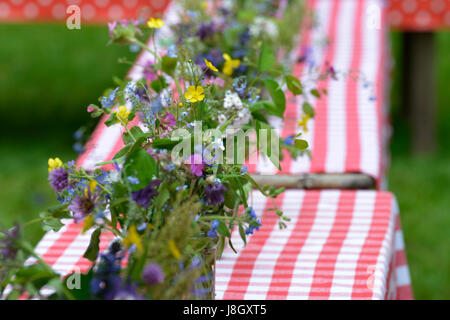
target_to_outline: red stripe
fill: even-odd
[[[73,222],[66,226],[66,230],[60,235],[61,239],[63,236],[65,241],[59,241],[58,239],[47,249],[46,253],[41,256],[44,261],[52,267],[56,262],[63,254],[70,245],[75,239],[78,235],[81,229],[81,224],[76,224]]]
[[[324,94],[321,98],[316,100],[315,107],[315,111],[316,115],[314,121],[314,144],[312,150],[312,155],[310,172],[325,172],[325,165],[327,149],[327,137],[326,130],[320,130],[327,128],[328,114],[327,116],[328,100],[328,96]],[[327,49],[324,61],[332,65],[333,59],[334,61],[337,27],[337,19],[341,1],[332,1],[332,4],[330,24],[328,30],[328,34],[330,41],[328,49]],[[320,89],[328,90],[328,86],[329,80],[327,79],[317,84]]]
[[[326,242],[325,242],[318,258],[314,272],[313,281],[311,285],[311,291],[309,297],[313,299],[320,297],[329,297],[337,259],[351,224],[352,216],[347,214],[341,210],[343,203],[350,201],[353,205],[353,210],[356,197],[356,192],[352,191],[341,192],[336,214],[334,222]],[[324,281],[324,276],[319,273],[319,265],[326,262],[333,265],[331,276],[327,275],[325,279],[329,281]],[[342,232],[341,236],[336,237],[336,232]],[[342,223],[344,226],[344,230],[342,230]]]
[[[272,207],[272,200],[267,197],[262,219],[262,225],[259,230],[253,235],[245,248],[240,252],[239,256],[236,260],[227,288],[224,293],[223,298],[225,300],[234,299],[243,300],[247,291],[252,273],[247,271],[252,271],[254,268],[256,260],[258,256],[263,248],[271,233],[277,225],[277,219],[269,219],[275,217],[276,217],[276,212],[267,210]],[[284,193],[275,198],[275,202],[278,207],[281,207],[284,199]],[[247,254],[249,251],[253,252],[252,258],[248,258]],[[230,289],[230,287],[239,287],[239,290]],[[259,231],[267,231],[263,233]]]
[[[277,260],[266,299],[286,299],[290,288],[294,270],[298,255],[300,254],[314,223],[314,220],[303,221],[305,214],[312,214],[315,216],[317,213],[317,209],[321,193],[320,191],[306,191],[304,197],[297,221],[286,244],[285,245]],[[307,229],[303,232],[299,231],[304,228]],[[288,258],[290,257],[295,257],[295,259]],[[285,281],[280,282],[281,278]]]
[[[371,225],[364,244],[361,250],[357,263],[355,271],[355,281],[352,292],[352,299],[361,298],[369,299],[373,298],[373,288],[369,288],[368,282],[374,271],[369,268],[372,266],[376,266],[382,244],[381,238],[377,240],[377,245],[370,250],[368,250],[368,242],[374,238],[374,234],[377,233],[374,229],[374,225],[372,223]],[[386,201],[386,197],[392,197],[389,193],[377,192],[375,202],[372,220],[383,220],[388,217],[390,218],[391,214],[390,210],[386,210],[386,207],[382,204]],[[385,226],[385,234],[389,225],[389,219],[386,219]],[[369,251],[371,251],[369,255]]]
[[[414,298],[412,290],[411,285],[405,285],[401,286],[397,286],[396,291],[397,291],[397,295],[396,300],[414,300]]]
[[[346,104],[347,108],[346,113],[346,133],[347,137],[346,150],[345,172],[360,172],[361,146],[359,127],[358,110],[358,87],[359,81],[350,77],[347,82],[346,95]],[[362,25],[363,7],[365,1],[357,1],[357,5],[355,13],[355,18],[353,38],[354,40],[352,61],[351,63],[350,70],[360,70],[361,62]]]
[[[287,103],[283,119],[283,125],[281,135],[282,138],[286,138],[292,135],[296,135],[297,125],[297,121],[299,120],[298,109],[298,103],[297,98],[289,91],[287,91],[286,96]],[[311,32],[312,26],[307,28],[307,26],[312,24],[309,18],[302,26],[298,33],[306,27],[306,32],[305,32],[302,40],[296,50],[296,58],[301,53],[302,48],[310,44],[311,38]],[[283,159],[280,164],[282,170],[278,172],[280,173],[291,174],[291,169],[292,157],[288,151],[283,149]],[[295,63],[293,69],[293,76],[300,78],[303,72],[305,63]],[[314,10],[316,5],[316,0],[310,0],[308,3],[308,10]]]

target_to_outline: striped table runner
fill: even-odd
[[[232,234],[233,243],[240,254],[236,254],[227,247],[222,258],[216,262],[216,299],[412,299],[408,268],[405,257],[402,233],[400,227],[396,201],[392,194],[386,192],[368,191],[347,191],[331,190],[319,191],[289,190],[277,198],[277,204],[291,220],[286,229],[278,229],[276,213],[269,211],[271,204],[258,192],[254,192],[251,198],[252,205],[262,222],[262,228],[251,237],[245,248],[237,232]],[[81,226],[70,221],[59,232],[48,232],[35,249],[37,253],[58,272],[64,275],[74,271],[86,272],[92,264],[82,256],[89,243],[92,230],[80,235]],[[113,238],[112,234],[104,233],[101,238],[100,246],[102,251]],[[28,263],[34,262],[31,258]]]

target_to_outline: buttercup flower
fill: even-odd
[[[141,238],[137,232],[136,227],[133,225],[131,225],[128,229],[128,234],[123,240],[123,245],[126,247],[130,247],[133,245],[135,245],[138,252],[142,252],[143,248]]]
[[[56,192],[60,192],[67,188],[68,186],[68,175],[67,171],[63,168],[56,168],[49,172],[49,179],[50,185]]]
[[[308,114],[304,114],[306,115],[303,115],[301,119],[299,120],[298,124],[300,128],[303,128],[303,130],[306,134],[308,131],[307,124],[310,117]]]
[[[224,53],[223,56],[224,60],[225,58],[225,63],[223,69],[223,73],[229,76],[231,76],[233,73],[233,69],[238,68],[240,65],[240,60],[238,59],[232,59],[229,54]]]
[[[150,18],[147,22],[147,26],[150,28],[154,29],[158,29],[164,26],[165,24],[161,19],[157,18]]]
[[[164,273],[159,264],[155,263],[149,263],[144,269],[142,274],[142,278],[146,284],[151,285],[153,285],[158,284],[163,282],[165,277]]]
[[[194,103],[198,101],[202,101],[204,98],[204,91],[203,87],[199,86],[189,86],[186,93],[185,94],[185,98],[192,103]]]
[[[207,67],[212,70],[216,72],[218,72],[218,69],[209,61],[205,58],[204,61]]]
[[[63,164],[59,157],[55,157],[57,158],[49,158],[48,163],[49,168],[48,169],[49,172],[56,168],[58,168],[62,167]]]
[[[131,112],[125,106],[121,106],[118,108],[118,112],[115,112],[117,119],[116,123],[122,123],[123,125],[127,125],[128,123],[128,117]]]

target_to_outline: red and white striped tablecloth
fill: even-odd
[[[385,112],[386,103],[385,86],[389,77],[386,63],[387,45],[386,35],[387,31],[383,1],[373,0],[309,0],[309,4],[316,16],[317,26],[304,33],[296,53],[296,57],[306,57],[306,61],[294,64],[293,72],[305,85],[307,90],[317,86],[320,90],[325,89],[329,93],[320,98],[310,97],[317,116],[310,121],[308,131],[303,137],[309,142],[313,158],[303,157],[291,159],[286,152],[285,159],[281,164],[282,172],[286,174],[311,172],[316,173],[334,173],[357,172],[365,173],[380,181],[384,175],[385,155],[382,150],[387,150],[384,146],[389,129]],[[287,93],[287,107],[285,112],[284,121],[275,120],[274,123],[283,138],[299,133],[297,120],[301,117],[304,99]],[[325,80],[311,81],[312,73],[310,68],[318,66],[323,70],[331,65],[337,73],[337,80],[330,78]],[[280,172],[263,157],[251,171],[266,174],[275,174]],[[375,15],[370,13],[374,8],[378,10]]]
[[[286,229],[278,229],[276,213],[268,210],[272,205],[258,192],[254,192],[251,198],[252,205],[262,222],[262,227],[252,237],[245,248],[237,232],[232,235],[234,245],[240,254],[236,254],[227,247],[222,258],[216,262],[216,299],[408,299],[412,298],[408,268],[406,261],[396,202],[392,194],[386,192],[368,191],[344,191],[334,190],[318,191],[288,190],[276,199],[277,204],[291,220]],[[60,231],[47,233],[36,248],[36,252],[59,273],[65,275],[73,271],[86,272],[92,264],[82,256],[88,245],[91,233],[80,234],[81,226],[69,221]],[[104,250],[113,237],[107,233],[101,236],[100,248]],[[31,258],[28,263],[35,262]]]

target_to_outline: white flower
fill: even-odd
[[[111,171],[107,177],[105,179],[106,182],[114,183],[119,181],[120,177],[120,175],[119,171]]]
[[[256,17],[253,22],[253,23],[250,27],[249,31],[250,33],[253,37],[257,37],[266,35],[270,38],[274,38],[278,37],[278,28],[276,24],[272,20],[262,17]]]
[[[242,109],[243,105],[242,102],[237,93],[227,90],[225,95],[223,108],[224,107],[226,109],[232,109],[230,108],[237,109]]]
[[[238,112],[237,116],[233,122],[233,127],[240,127],[243,125],[247,124],[250,120],[250,113],[248,109],[246,107]]]
[[[227,117],[225,115],[221,114],[219,114],[218,117],[218,121],[220,125],[222,125],[227,121]]]
[[[215,138],[215,139],[212,143],[211,145],[212,149],[217,150],[215,149],[219,149],[223,151],[225,150],[225,149],[222,138]]]

